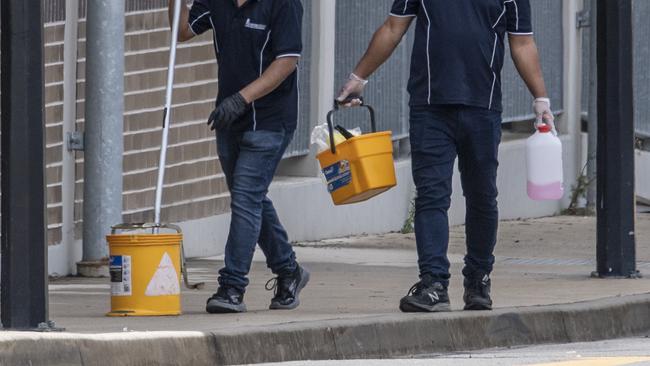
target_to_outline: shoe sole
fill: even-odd
[[[449,303],[439,303],[432,306],[423,305],[415,303],[409,302],[400,302],[400,310],[403,312],[451,312],[451,307]]]
[[[279,304],[281,303],[272,302],[268,309],[272,310],[291,310],[297,308],[300,304],[299,296],[302,290],[306,286],[310,279],[310,272],[304,268],[302,268],[302,274],[301,279],[296,292],[296,298],[292,303],[285,305]]]
[[[473,311],[488,311],[492,310],[492,306],[491,304],[481,303],[469,303],[464,306],[464,310]]]
[[[212,300],[207,303],[206,307],[206,311],[211,314],[217,314],[238,313],[243,313],[247,311],[245,304],[236,305],[225,303],[220,302]]]

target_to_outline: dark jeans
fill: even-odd
[[[277,275],[292,273],[296,268],[295,254],[288,240],[287,234],[280,222],[272,202],[267,196],[268,190],[278,165],[293,136],[293,131],[281,132],[260,130],[235,133],[221,132],[217,133],[217,146],[218,154],[231,196],[231,224],[225,250],[225,267],[219,271],[219,285],[234,286],[243,292],[248,284],[247,274],[249,273],[256,244],[259,245],[266,257],[268,267]]]
[[[450,278],[447,254],[449,237],[448,210],[450,206],[452,190],[452,178],[455,160],[458,155],[463,192],[466,199],[466,241],[467,251],[463,273],[467,278],[478,278],[492,271],[494,262],[493,252],[495,247],[498,223],[497,192],[496,182],[498,162],[498,148],[501,138],[501,113],[474,107],[453,105],[449,106],[412,106],[410,114],[410,136],[412,156],[412,172],[417,191],[415,202],[415,228],[420,276],[428,274],[447,286]]]

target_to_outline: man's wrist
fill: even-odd
[[[366,85],[368,82],[367,78],[364,77],[359,75],[357,72],[353,72],[349,75],[349,79],[352,80],[357,81],[363,84],[364,85]]]
[[[543,102],[548,104],[550,108],[551,101],[550,98],[546,97],[536,97],[534,100],[533,104],[535,104],[539,102]]]
[[[250,104],[254,101],[252,96],[248,95],[248,94],[245,89],[243,90],[242,90],[238,93],[242,98],[245,102],[246,104]]]

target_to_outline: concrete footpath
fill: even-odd
[[[303,293],[301,307],[294,311],[267,311],[272,293],[264,290],[264,285],[271,276],[261,256],[256,257],[246,298],[249,313],[238,315],[209,315],[204,312],[205,301],[216,289],[216,273],[223,261],[219,258],[193,260],[190,264],[191,281],[206,281],[206,288],[200,291],[183,290],[183,316],[155,318],[108,318],[104,316],[110,307],[108,279],[63,278],[52,281],[50,287],[50,313],[57,326],[67,328],[65,333],[0,332],[0,365],[195,365],[238,364],[308,359],[386,358],[407,355],[532,344],[583,341],[634,335],[650,330],[650,214],[639,214],[637,226],[637,267],[648,276],[640,279],[606,280],[589,277],[595,266],[595,218],[559,217],[501,223],[493,283],[493,297],[496,308],[493,312],[462,312],[462,258],[464,251],[463,227],[452,228],[450,250],[452,273],[450,295],[454,312],[442,314],[401,314],[397,308],[399,300],[417,279],[415,244],[413,235],[392,234],[338,239],[296,245],[298,260],[312,272],[312,280]]]

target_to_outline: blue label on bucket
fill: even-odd
[[[328,187],[328,192],[332,193],[333,192],[341,188],[350,184],[352,180],[352,177],[350,169],[349,161],[345,160],[342,160],[334,164],[323,169],[323,173],[327,181]]]
[[[121,255],[117,256],[110,256],[109,267],[111,286],[111,296],[132,296],[131,269],[131,256]]]

